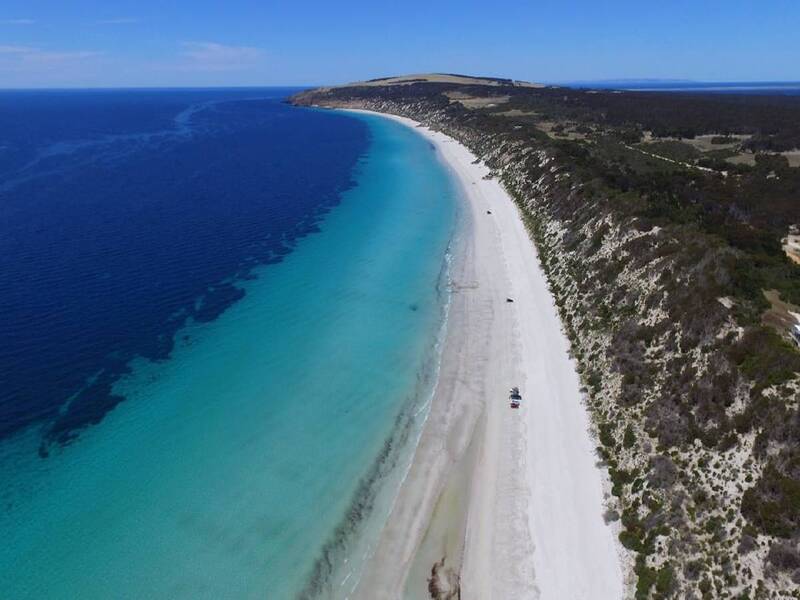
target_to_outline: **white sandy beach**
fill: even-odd
[[[377,547],[353,597],[422,600],[427,597],[432,564],[445,558],[438,579],[445,588],[448,575],[460,571],[461,599],[470,600],[540,598],[544,600],[615,599],[624,597],[623,572],[615,528],[604,523],[604,474],[598,467],[574,362],[569,358],[567,341],[534,248],[514,203],[496,180],[483,180],[488,171],[465,147],[445,135],[419,126],[409,119],[388,116],[413,128],[430,140],[464,188],[466,223],[451,273],[453,292],[439,381],[415,456]],[[521,410],[509,408],[508,389],[518,385],[524,398]]]

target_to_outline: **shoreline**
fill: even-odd
[[[433,573],[439,598],[621,598],[624,594],[622,551],[614,527],[603,521],[605,475],[597,466],[589,420],[568,343],[535,250],[515,204],[497,181],[482,179],[489,172],[463,145],[408,118],[369,111],[358,111],[387,118],[412,128],[429,141],[461,190],[464,219],[451,270],[452,297],[434,396],[414,456],[375,549],[352,598],[425,600]],[[508,408],[507,393],[510,386],[520,386],[524,403],[519,411]]]

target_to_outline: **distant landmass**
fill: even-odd
[[[613,89],[635,91],[665,91],[739,93],[775,93],[795,95],[800,93],[800,81],[716,82],[673,79],[612,79],[606,80],[566,82],[561,84],[572,88],[593,89]]]

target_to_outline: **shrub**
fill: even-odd
[[[625,429],[623,437],[623,448],[629,449],[633,447],[635,443],[635,436],[632,425],[628,424]]]
[[[800,356],[795,349],[782,339],[774,332],[764,327],[749,328],[743,337],[730,352],[731,357],[745,376],[756,382],[759,389],[783,383],[791,379],[795,373],[800,372]]]
[[[602,445],[606,447],[610,447],[614,446],[615,442],[613,432],[614,427],[612,423],[608,422],[604,422],[599,425],[599,439]]]
[[[785,542],[777,541],[771,545],[767,558],[768,562],[778,569],[784,571],[793,571],[800,568],[800,552],[796,545]]]
[[[671,487],[677,479],[678,472],[673,462],[668,456],[660,455],[654,456],[650,459],[650,472],[648,476],[649,483],[652,487],[665,489]]]
[[[620,541],[624,547],[630,550],[636,551],[640,551],[643,549],[642,542],[636,535],[636,534],[628,530],[622,530],[618,536]]]
[[[656,591],[662,594],[667,594],[673,588],[674,574],[672,566],[668,564],[666,564],[658,571],[655,582]]]
[[[755,526],[760,530],[770,535],[787,538],[800,528],[800,481],[781,474],[771,461],[754,487],[747,490],[743,497],[741,509],[744,516]]]

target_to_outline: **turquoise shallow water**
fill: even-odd
[[[256,278],[240,284],[248,293],[214,322],[190,325],[179,332],[171,359],[157,364],[141,360],[115,388],[128,398],[77,443],[43,461],[36,456],[37,436],[24,434],[0,446],[0,467],[6,478],[1,517],[0,582],[4,598],[291,598],[302,594],[342,598],[358,573],[360,560],[385,511],[385,502],[372,494],[385,481],[396,481],[409,447],[400,443],[406,433],[411,441],[431,386],[446,297],[444,274],[447,248],[455,226],[457,208],[455,187],[428,142],[409,129],[381,118],[358,115],[370,128],[370,149],[359,165],[355,185],[321,223],[321,232],[304,238],[283,262],[258,269]]]

